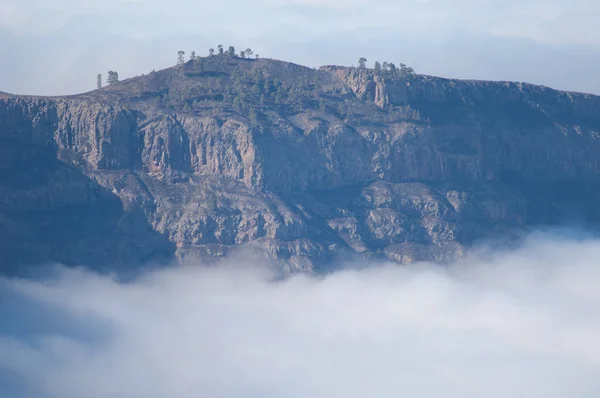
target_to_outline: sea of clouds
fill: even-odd
[[[387,264],[353,267],[322,276],[297,275],[280,281],[267,267],[233,258],[216,267],[175,267],[151,272],[127,282],[81,269],[60,269],[51,277],[35,280],[0,278],[0,396],[16,398],[91,398],[124,397],[131,398],[294,397],[403,397],[444,398],[495,397],[599,397],[600,391],[600,240],[537,233],[512,250],[479,249],[452,266],[420,263],[409,266]]]

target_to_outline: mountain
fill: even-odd
[[[314,69],[275,60],[212,56],[134,78],[92,92],[66,97],[29,97],[0,94],[0,259],[4,272],[12,272],[22,265],[55,262],[90,265],[99,269],[128,267],[148,262],[198,259],[209,262],[242,245],[279,262],[288,271],[326,270],[334,260],[350,254],[405,263],[422,260],[447,261],[461,255],[467,247],[482,239],[516,236],[531,227],[577,222],[599,223],[600,131],[600,97],[520,83],[452,80],[410,73],[332,66]]]

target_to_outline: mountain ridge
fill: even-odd
[[[482,83],[487,84],[499,84],[506,85],[513,84],[535,89],[545,89],[560,93],[577,95],[581,95],[587,97],[600,97],[600,94],[595,94],[585,91],[559,89],[555,88],[550,85],[531,83],[526,81],[506,80],[459,78],[446,77],[417,73],[416,76],[446,82],[458,82],[478,84]],[[316,67],[311,67],[291,62],[269,58],[260,58],[259,60],[248,58],[245,59],[236,57],[235,59],[244,62],[250,62],[263,61],[291,65],[309,70],[331,70],[335,69],[360,70],[359,67],[334,64],[327,64]],[[40,98],[71,99],[93,93],[103,89],[109,88],[111,86],[105,86],[100,89],[95,89],[83,92],[63,95],[33,95],[13,93],[0,91],[0,95],[27,98]],[[119,83],[125,83],[146,76],[152,72],[125,78]],[[181,66],[171,66],[154,72],[160,72],[177,70]],[[186,61],[186,66],[195,61]],[[198,57],[198,59],[205,59],[209,57]],[[373,68],[367,68],[367,70],[372,72]]]
[[[56,262],[121,267],[160,258],[211,261],[239,246],[252,247],[289,271],[324,269],[337,257],[349,254],[385,258],[402,263],[422,260],[450,261],[479,239],[512,235],[530,227],[568,222],[574,214],[594,224],[600,219],[595,203],[600,166],[600,97],[520,83],[459,80],[334,66],[313,69],[281,61],[214,56],[133,78],[102,89],[72,96],[46,97],[0,95],[0,135],[5,159],[0,163],[0,234],[4,264]]]

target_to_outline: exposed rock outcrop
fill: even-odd
[[[124,266],[178,255],[180,259],[220,257],[239,245],[258,250],[292,270],[313,270],[349,253],[386,258],[400,262],[452,259],[479,238],[499,236],[534,225],[560,223],[578,216],[578,221],[599,222],[597,180],[600,176],[600,98],[591,95],[562,92],[520,83],[462,81],[420,76],[397,77],[354,68],[326,67],[316,70],[276,61],[212,57],[126,81],[104,89],[72,97],[41,98],[0,95],[0,260],[6,270],[24,263],[57,261],[73,264]]]

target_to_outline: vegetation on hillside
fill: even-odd
[[[141,101],[150,99],[154,107],[199,115],[223,117],[234,115],[245,117],[253,125],[257,126],[273,114],[282,117],[303,113],[309,114],[313,117],[326,114],[350,122],[360,124],[363,115],[368,112],[382,122],[399,119],[419,119],[418,113],[408,107],[393,107],[383,110],[369,104],[357,104],[351,93],[329,83],[330,75],[326,72],[301,67],[290,75],[281,76],[280,72],[292,65],[274,60],[276,67],[270,68],[266,64],[256,63],[259,57],[250,47],[237,53],[234,46],[217,45],[217,50],[210,48],[206,57],[199,56],[193,50],[187,58],[184,50],[178,50],[175,69],[149,73],[141,83],[131,83],[128,87]],[[360,58],[357,69],[387,79],[409,79],[415,76],[414,70],[401,63],[399,67],[390,62],[375,62],[373,68],[367,68],[367,58]],[[111,87],[119,82],[118,72],[109,71],[107,82]],[[98,89],[102,84],[102,75],[97,76]]]
[[[402,63],[400,63],[398,68],[394,63],[389,62],[385,62],[381,63],[378,61],[376,61],[372,70],[375,73],[379,75],[391,76],[404,77],[414,76],[415,74],[414,69]],[[361,56],[358,63],[360,69],[365,70],[369,70],[366,66],[367,59]]]

